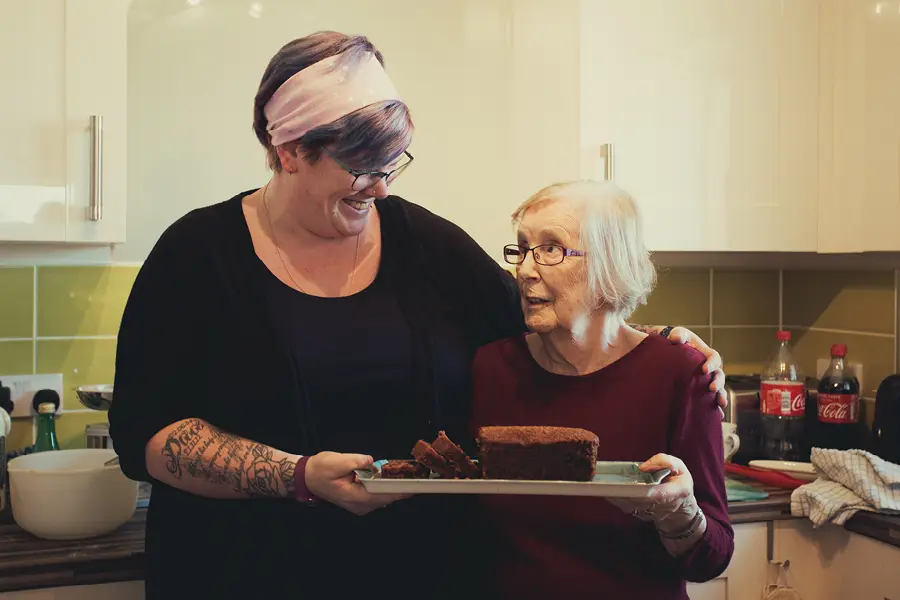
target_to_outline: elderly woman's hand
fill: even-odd
[[[396,501],[410,497],[405,495],[370,494],[359,481],[354,471],[371,467],[374,461],[371,456],[330,452],[322,452],[307,459],[305,476],[307,487],[312,494],[357,515],[364,515],[377,509],[383,508]]]
[[[668,336],[669,339],[678,343],[685,343],[699,351],[707,358],[704,367],[704,373],[715,373],[709,390],[717,392],[717,400],[721,409],[727,408],[727,399],[725,391],[725,376],[722,359],[718,352],[711,348],[698,336],[688,329],[680,326],[672,329]]]
[[[668,468],[671,472],[664,482],[653,490],[648,498],[636,499],[609,499],[610,502],[625,512],[643,521],[652,521],[662,534],[672,536],[680,534],[690,527],[700,509],[693,492],[693,480],[689,471],[680,459],[666,454],[657,454],[639,466],[642,471],[650,472]]]

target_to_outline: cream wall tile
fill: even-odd
[[[97,336],[117,334],[123,310],[138,270],[138,267],[112,266],[74,266],[70,267],[38,267],[38,336],[44,337]]]
[[[38,340],[37,345],[37,373],[62,373],[64,393],[63,405],[65,409],[83,409],[74,392],[74,388],[81,385],[113,383],[114,375],[116,344],[116,339],[73,339],[69,340]]]
[[[33,352],[33,341],[14,341],[0,342],[0,374],[16,375],[33,373],[33,365],[34,359]]]
[[[34,307],[34,269],[30,267],[0,267],[0,338],[32,338],[34,328],[33,313]]]

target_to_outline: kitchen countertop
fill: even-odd
[[[0,524],[0,592],[74,585],[108,583],[144,579],[143,561],[146,509],[138,509],[130,521],[111,534],[88,540],[56,541],[39,539],[19,528],[15,523],[7,522]]]
[[[0,524],[0,592],[61,586],[118,582],[143,579],[144,534],[147,509],[139,508],[131,520],[114,533],[90,540],[56,541],[38,539],[23,531],[13,523]],[[729,503],[729,512],[733,524],[760,522],[795,518],[790,515],[790,491],[754,484],[771,494],[766,499]],[[848,530],[895,546],[900,547],[900,517],[860,512],[844,526]]]

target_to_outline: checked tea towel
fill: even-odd
[[[793,516],[808,516],[816,528],[829,522],[842,525],[860,510],[890,514],[900,514],[900,466],[886,461],[868,452],[860,450],[840,450],[812,448],[811,461],[819,473],[818,480],[794,489],[791,498],[791,511]]]

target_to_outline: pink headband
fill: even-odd
[[[400,96],[376,57],[371,53],[353,70],[347,65],[335,68],[340,55],[329,57],[306,68],[295,74],[279,87],[265,106],[264,111],[268,122],[267,129],[271,137],[271,143],[275,146],[297,139],[313,128],[330,123],[360,108],[385,100],[400,100]]]

